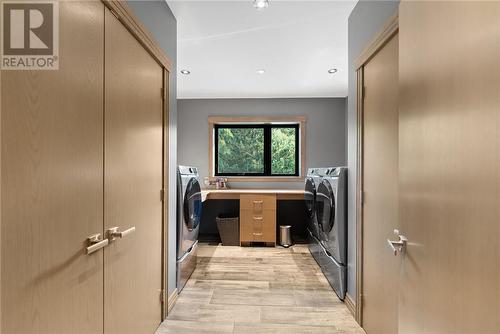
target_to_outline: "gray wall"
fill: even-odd
[[[346,98],[318,98],[302,99],[214,99],[178,100],[178,164],[190,165],[198,167],[202,178],[209,175],[208,130],[208,116],[258,116],[303,115],[307,117],[306,130],[306,167],[336,166],[345,165],[346,161],[346,131],[345,126]],[[266,188],[276,187],[283,188],[303,188],[303,182],[257,183],[251,182],[231,183],[230,186],[234,188],[245,188],[249,187]]]
[[[374,36],[383,26],[387,19],[395,13],[399,5],[399,1],[380,1],[360,0],[352,11],[348,21],[348,47],[349,69],[348,107],[347,118],[347,131],[348,133],[347,144],[349,175],[348,189],[349,193],[348,197],[348,293],[354,298],[356,294],[356,269],[355,265],[356,259],[356,199],[355,195],[356,183],[356,167],[357,161],[356,157],[357,141],[356,93],[356,84],[355,63],[357,58]]]
[[[168,225],[169,240],[168,261],[168,280],[169,294],[175,289],[176,285],[176,177],[177,155],[177,63],[177,21],[167,4],[164,0],[145,0],[141,1],[127,1],[135,14],[149,31],[172,62],[172,72],[170,78],[169,132],[169,184],[172,185],[169,189],[169,201],[168,206],[169,210]]]

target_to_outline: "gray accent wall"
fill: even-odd
[[[399,1],[380,1],[360,0],[352,11],[348,21],[348,49],[349,77],[347,119],[347,145],[349,174],[348,179],[348,285],[347,290],[350,296],[356,297],[356,195],[355,191],[356,187],[357,143],[356,89],[356,81],[355,64],[357,59],[366,46],[370,43],[375,34],[381,30],[385,23],[396,11],[399,5]]]
[[[135,0],[127,2],[134,13],[151,33],[154,38],[172,62],[172,71],[170,76],[169,117],[169,177],[168,184],[173,185],[169,187],[168,217],[168,279],[169,295],[175,290],[176,284],[176,194],[176,184],[177,180],[176,176],[177,156],[177,21],[165,0]]]
[[[306,116],[306,167],[344,166],[346,162],[346,98],[303,98],[283,99],[276,99],[186,99],[178,100],[178,160],[179,164],[195,166],[199,168],[201,179],[209,175],[208,116]],[[303,189],[303,181],[298,182],[260,183],[254,182],[230,183],[230,187],[237,188],[288,188]]]

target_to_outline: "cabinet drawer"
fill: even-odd
[[[275,242],[276,238],[276,210],[265,210],[260,214],[256,214],[251,210],[242,209],[240,212],[240,238],[242,242],[260,241],[265,242]]]
[[[256,195],[240,195],[240,208],[243,210],[249,210],[255,213],[262,213],[266,210],[276,210],[276,195],[273,194],[269,195],[258,194]]]

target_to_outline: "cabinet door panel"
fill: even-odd
[[[399,229],[398,204],[398,60],[398,35],[394,35],[363,68],[364,74],[365,95],[363,116],[363,190],[366,200],[363,206],[363,315],[362,324],[367,334],[397,334],[398,322],[398,274],[401,261],[399,257],[395,257],[388,246],[386,240],[397,238],[393,233],[393,229]]]
[[[400,196],[401,232],[410,239],[402,267],[400,288],[399,333],[452,333],[456,334],[477,333],[498,333],[500,326],[500,244],[497,239],[500,234],[500,69],[497,62],[500,58],[500,2],[475,1],[425,2],[404,1],[400,7]]]
[[[29,333],[46,334],[96,334],[103,332],[103,250],[87,255],[85,251],[88,235],[103,232],[103,69],[104,5],[97,1],[88,2],[60,1],[59,71],[2,71],[1,82],[2,123],[1,128],[2,217],[1,234],[1,332],[7,334]]]
[[[161,90],[163,84],[162,69],[149,54],[118,20],[106,9],[105,20],[105,182],[105,230],[115,227],[121,232],[134,227],[135,231],[123,237],[112,241],[105,251],[105,334],[149,334],[154,332],[161,320],[161,305],[159,296],[161,291],[162,211],[160,192],[162,185],[162,112],[163,106]]]

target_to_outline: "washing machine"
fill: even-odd
[[[180,293],[196,267],[198,238],[202,209],[202,201],[201,190],[198,171],[196,167],[186,166],[178,166],[177,199],[177,288]]]
[[[319,237],[321,248],[320,265],[323,272],[331,285],[341,300],[345,298],[347,278],[347,167],[333,167],[332,168],[320,169],[321,182],[317,188],[316,201],[316,216],[318,221],[319,233]]]

